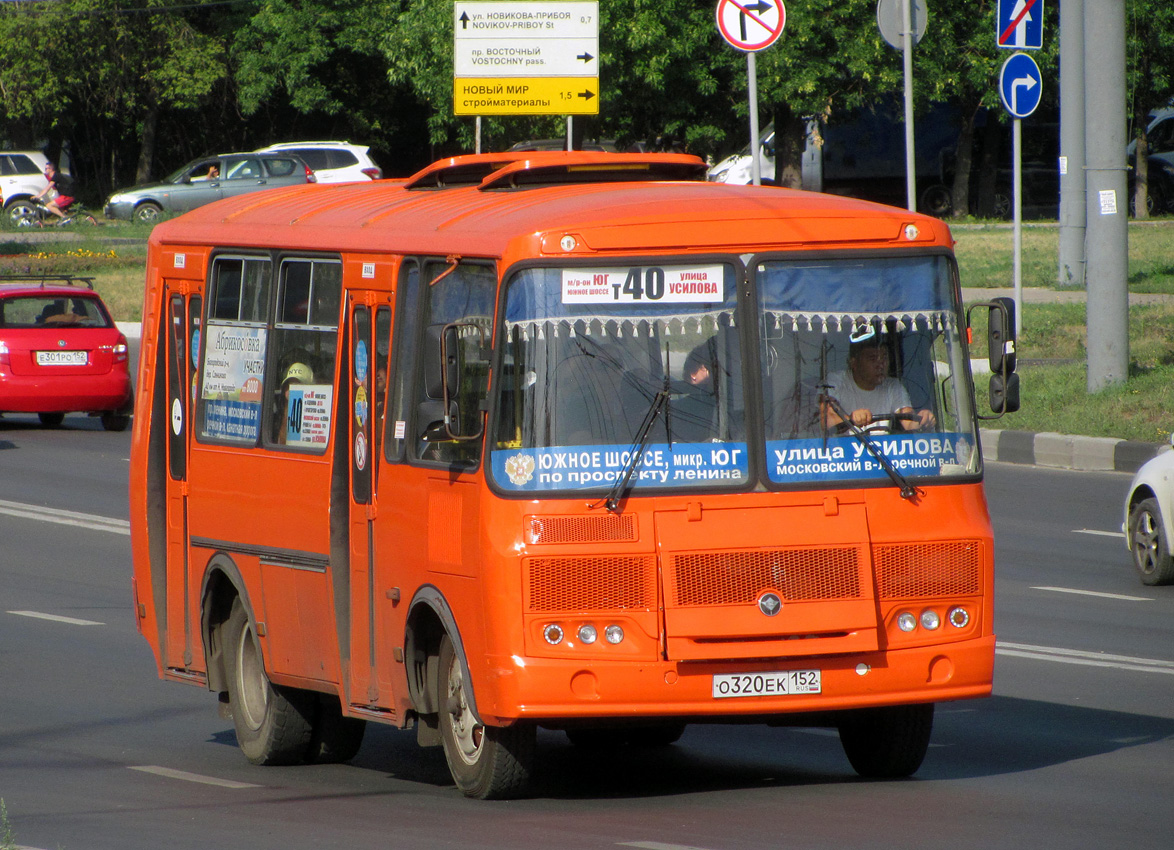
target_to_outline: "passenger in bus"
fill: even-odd
[[[290,392],[289,388],[293,384],[312,384],[314,379],[312,369],[303,362],[295,362],[287,368],[280,390],[277,407],[277,433],[274,440],[281,445],[287,443],[290,420],[289,399]]]
[[[933,411],[927,408],[914,411],[908,392],[899,380],[889,374],[890,355],[889,346],[889,335],[870,326],[852,334],[849,348],[848,369],[828,375],[827,390],[857,427],[871,431],[886,430],[928,430],[936,424]],[[825,427],[832,428],[842,425],[844,420],[831,405],[824,402],[822,411]],[[895,414],[905,414],[908,418],[896,419],[886,418]]]
[[[717,437],[718,378],[720,371],[715,340],[710,338],[697,345],[687,356],[682,372],[684,392],[672,402],[671,418],[673,437],[685,443],[709,441]]]

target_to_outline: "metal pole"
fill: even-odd
[[[475,116],[475,153],[480,155],[482,144],[482,123],[481,116]]]
[[[913,75],[913,63],[912,0],[900,0],[902,11],[902,34],[904,77],[904,104],[907,184],[907,208],[911,211],[916,211],[916,172],[914,142]]]
[[[573,150],[573,116],[568,115],[566,118],[566,144],[565,149],[569,151]]]
[[[1087,386],[1090,393],[1125,381],[1128,376],[1129,350],[1128,327],[1128,252],[1126,177],[1125,6],[1124,0],[1097,0],[1085,3],[1084,33],[1096,36],[1096,59],[1085,64],[1086,167],[1086,264],[1088,349]]]
[[[761,185],[761,163],[759,137],[758,100],[756,74],[756,57],[754,52],[747,52],[748,91],[752,160],[752,185],[757,186]],[[779,154],[778,147],[776,143],[776,158]]]
[[[1083,288],[1085,284],[1085,159],[1084,0],[1064,0],[1060,13],[1060,185],[1058,277],[1058,285]]]
[[[1021,120],[1015,117],[1012,122],[1013,137],[1013,278],[1015,309],[1016,336],[1021,335],[1023,310],[1022,293],[1022,139]]]

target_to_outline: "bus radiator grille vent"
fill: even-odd
[[[981,593],[982,548],[979,541],[955,541],[947,543],[888,545],[875,547],[873,553],[878,593],[881,599],[902,599],[977,595]]]
[[[527,561],[527,609],[532,612],[561,611],[612,611],[624,609],[651,609],[657,606],[655,557],[610,557],[579,558],[532,558]]]
[[[606,542],[632,542],[637,540],[636,516],[630,514],[620,515],[607,514],[594,516],[531,516],[526,519],[527,541],[532,544],[552,544]]]
[[[681,606],[752,604],[768,589],[779,592],[786,601],[848,599],[861,598],[861,565],[860,550],[854,547],[801,549],[679,554],[672,558],[671,573],[675,583],[674,604]]]

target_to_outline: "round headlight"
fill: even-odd
[[[917,625],[917,619],[912,613],[904,612],[898,616],[897,621],[898,628],[905,632],[911,632],[915,630]]]
[[[557,645],[563,640],[564,634],[563,629],[558,624],[549,624],[543,627],[543,635],[546,641],[552,645]]]
[[[592,624],[584,624],[579,627],[578,632],[578,636],[580,641],[585,644],[593,644],[597,638],[597,630]]]
[[[948,612],[947,617],[948,622],[953,626],[957,628],[962,628],[968,625],[970,618],[969,612],[964,607],[958,606],[953,608]]]
[[[624,630],[618,625],[613,625],[606,626],[605,633],[605,638],[607,642],[614,645],[620,643],[624,638]]]
[[[923,627],[929,630],[937,629],[941,623],[940,615],[935,611],[931,609],[927,609],[921,613],[921,623]]]

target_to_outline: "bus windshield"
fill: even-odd
[[[955,305],[951,263],[943,256],[829,260],[761,259],[750,264],[754,298],[739,302],[734,261],[704,260],[589,267],[527,268],[509,280],[503,309],[504,348],[491,455],[493,481],[505,492],[607,490],[633,465],[632,489],[749,488],[759,483],[773,488],[888,478],[877,451],[907,478],[977,472],[974,427]],[[637,437],[650,410],[656,418],[638,446]]]

